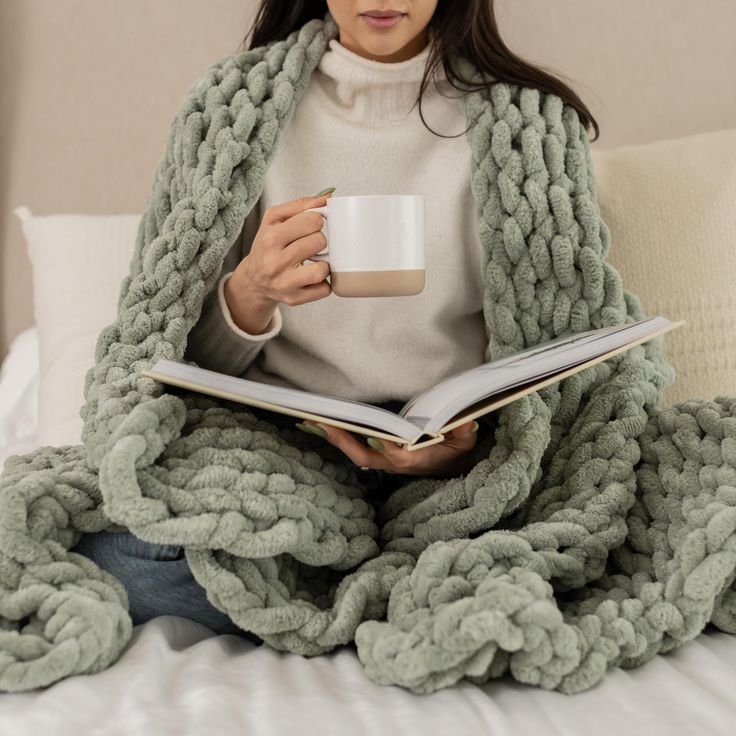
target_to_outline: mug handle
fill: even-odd
[[[324,253],[316,254],[304,260],[319,261],[325,261],[329,263],[328,257],[329,255],[329,243],[327,243],[326,247],[325,245],[326,250]],[[327,212],[328,214],[327,206],[323,206],[321,207],[311,208],[304,211],[312,211],[317,212],[323,216],[326,225],[327,221]],[[328,233],[325,233],[326,238]]]

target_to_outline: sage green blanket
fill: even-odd
[[[296,430],[280,429],[242,406],[173,391],[140,374],[160,358],[182,360],[188,337],[225,256],[262,191],[263,178],[279,140],[336,26],[330,15],[310,22],[283,41],[220,59],[190,88],[174,121],[137,236],[136,251],[120,295],[118,317],[101,332],[85,386],[83,446],[43,447],[8,461],[0,482],[0,690],[17,691],[41,687],[73,674],[98,672],[114,663],[132,635],[122,583],[81,555],[69,552],[84,532],[128,529],[145,541],[185,545],[187,563],[214,605],[273,647],[311,657],[354,642],[369,679],[427,693],[465,679],[478,683],[509,673],[515,680],[570,694],[591,687],[613,666],[634,667],[693,638],[709,623],[736,633],[736,398],[696,399],[663,409],[662,392],[674,379],[661,336],[507,405],[493,415],[492,428],[470,473],[451,479],[410,477],[379,509],[367,502],[360,479],[329,443]],[[624,289],[619,273],[606,262],[610,237],[599,211],[586,131],[573,108],[554,95],[508,83],[464,97],[473,156],[472,187],[484,257],[484,315],[491,334],[487,357],[501,357],[559,335],[645,318],[639,298]]]

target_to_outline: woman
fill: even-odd
[[[460,95],[474,88],[451,65],[451,50],[470,60],[487,80],[517,83],[554,93],[577,110],[584,125],[599,128],[577,95],[557,79],[517,58],[500,39],[491,2],[484,0],[328,0],[324,2],[264,0],[252,27],[251,49],[284,38],[312,18],[322,18],[329,9],[340,30],[321,59],[268,168],[261,197],[224,262],[217,286],[206,298],[199,321],[189,334],[186,357],[204,367],[260,381],[325,393],[397,409],[414,394],[448,376],[487,361],[488,336],[483,315],[482,259],[470,179],[471,159]],[[423,193],[427,207],[427,285],[421,294],[409,298],[341,299],[331,294],[327,263],[306,261],[326,246],[321,215],[304,211],[325,204],[335,185],[311,197],[326,181],[336,184],[342,194]],[[188,617],[223,633],[240,631],[225,614],[211,606],[190,572],[181,547],[145,543],[129,533],[86,534],[76,549],[125,582],[134,624],[165,613]],[[307,421],[297,427],[325,438],[360,470],[368,494],[386,494],[401,485],[403,475],[450,477],[469,471],[477,461],[478,422],[462,424],[441,443],[409,453],[393,443],[369,440],[369,447],[349,432]],[[281,427],[294,426],[291,418],[263,410],[262,415]]]

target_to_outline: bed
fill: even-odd
[[[466,683],[424,697],[396,687],[380,687],[367,680],[354,649],[346,647],[312,659],[277,652],[234,635],[218,635],[199,624],[180,617],[162,616],[134,628],[133,636],[117,663],[100,674],[70,677],[43,690],[0,695],[0,732],[1,736],[102,734],[257,735],[291,733],[324,735],[471,733],[513,734],[618,735],[732,734],[736,717],[736,638],[709,627],[693,641],[634,670],[612,669],[596,688],[571,696],[524,685],[507,676],[480,687]],[[33,449],[39,432],[37,402],[39,378],[38,331],[34,326],[17,336],[0,372],[0,468],[8,456]]]

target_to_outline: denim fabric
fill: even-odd
[[[134,626],[160,615],[176,615],[201,623],[218,633],[236,633],[260,644],[260,638],[237,627],[226,614],[216,609],[208,600],[204,589],[195,580],[190,570],[182,546],[147,543],[129,532],[103,532],[84,534],[72,551],[84,555],[119,579],[126,589],[129,597],[129,610]],[[385,498],[406,480],[403,476],[374,469],[362,472],[357,465],[344,456],[347,465],[355,468],[366,491],[366,500]],[[300,419],[257,408],[254,413],[283,427],[293,427]],[[404,402],[393,401],[378,405],[398,412]]]
[[[205,590],[194,579],[181,546],[153,544],[141,540],[129,532],[102,532],[84,534],[79,542],[71,551],[81,554],[95,562],[98,566],[114,575],[125,586],[129,599],[129,611],[134,625],[141,624],[159,615],[176,615],[201,623],[216,632],[239,634],[260,644],[261,639],[238,628],[227,615],[217,609],[207,600]]]

